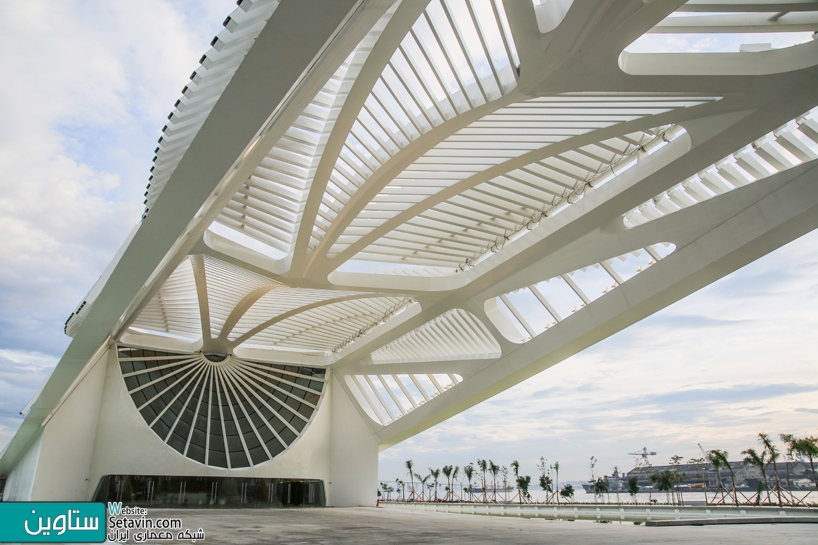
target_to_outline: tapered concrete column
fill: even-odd
[[[361,415],[336,377],[334,375],[331,386],[330,480],[327,484],[327,504],[333,506],[370,506],[376,504],[377,487],[378,443]]]

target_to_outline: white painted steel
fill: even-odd
[[[244,378],[199,366],[206,354],[276,366],[289,365],[332,369],[341,419],[327,416],[320,426],[350,426],[367,449],[366,463],[375,463],[374,449],[391,446],[557,363],[818,226],[818,71],[815,41],[779,50],[721,54],[630,54],[622,51],[638,37],[664,27],[718,33],[762,26],[792,31],[811,24],[814,3],[784,2],[781,17],[761,23],[762,3],[654,0],[560,2],[544,15],[531,2],[491,0],[304,0],[244,1],[217,37],[173,111],[158,148],[144,219],[103,279],[68,321],[73,341],[0,460],[0,472],[10,471],[70,396],[72,385],[95,353],[114,342],[191,358],[170,378],[192,386],[218,383],[215,394],[240,397]],[[220,423],[253,418],[260,406],[248,403],[221,406]],[[324,440],[340,453],[355,458],[341,439]],[[253,433],[233,445],[248,457]],[[671,16],[676,10],[708,12],[690,17]],[[718,11],[729,3],[737,17]]]

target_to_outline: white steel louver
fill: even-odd
[[[453,309],[432,320],[372,353],[372,360],[376,363],[402,363],[489,358],[497,358],[501,353],[500,346],[480,320],[469,312],[461,309]]]
[[[347,136],[328,181],[312,233],[309,248],[314,250],[341,210],[372,175],[402,149],[435,127],[476,107],[498,99],[516,87],[518,63],[516,49],[506,23],[502,4],[496,0],[433,0],[413,25],[392,56],[372,88]]]
[[[387,425],[399,419],[463,381],[458,374],[362,374],[346,375],[345,382],[366,414],[381,425]]]
[[[200,65],[191,75],[191,80],[182,91],[182,97],[176,102],[159,139],[159,145],[155,151],[154,163],[145,195],[145,215],[150,210],[176,167],[238,68],[268,20],[279,4],[279,0],[244,0],[224,21],[223,28],[211,42],[211,48],[200,58]]]
[[[123,379],[134,404],[149,427],[162,441],[185,457],[208,466],[226,468],[238,468],[256,466],[274,458],[286,450],[306,429],[319,405],[326,378],[326,370],[247,361],[230,356],[208,356],[201,354],[178,354],[118,346],[118,357]]]
[[[153,332],[193,340],[199,339],[201,335],[201,327],[199,303],[196,292],[193,268],[189,259],[185,259],[171,275],[157,293],[148,303],[130,327],[139,332]]]
[[[502,108],[459,131],[431,149],[387,183],[375,194],[333,244],[327,256],[331,258],[421,265],[458,267],[475,258],[508,234],[517,231],[535,215],[539,215],[564,202],[573,194],[580,195],[599,178],[609,174],[613,164],[638,151],[666,131],[668,127],[630,132],[565,151],[551,151],[553,145],[578,136],[643,118],[714,101],[717,97],[697,97],[646,95],[597,95],[579,94],[534,99]]]
[[[818,158],[818,109],[813,109],[708,167],[627,213],[624,217],[626,227],[637,226],[707,200],[716,196],[763,179],[801,164]]]
[[[622,284],[663,259],[675,250],[675,245],[668,243],[658,243],[575,270],[495,297],[485,303],[487,314],[509,341],[520,343],[528,342],[545,331],[613,290]],[[503,327],[504,323],[511,325],[511,329]]]
[[[216,222],[267,245],[285,256],[291,251],[306,198],[329,135],[354,81],[386,25],[400,4],[398,1],[388,10],[316,95],[309,104],[271,149],[217,217]]]

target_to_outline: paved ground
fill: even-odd
[[[181,518],[184,528],[203,528],[206,534],[204,545],[228,544],[349,545],[417,544],[448,545],[460,544],[479,545],[557,544],[562,545],[613,544],[641,545],[646,544],[717,544],[721,545],[760,544],[817,544],[818,540],[818,524],[770,524],[691,527],[647,527],[630,523],[609,524],[434,513],[423,513],[371,508],[326,508],[321,509],[247,510],[181,510],[149,509],[148,518],[165,517]]]

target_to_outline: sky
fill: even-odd
[[[0,64],[5,81],[0,90],[0,262],[0,450],[10,440],[21,421],[20,412],[46,378],[68,344],[62,324],[91,287],[140,217],[152,152],[167,115],[198,60],[236,2],[230,0],[107,2],[90,0],[49,2],[0,2]],[[756,442],[757,432],[818,435],[818,375],[813,368],[818,348],[818,233],[812,233],[539,375],[381,454],[379,476],[386,481],[405,477],[404,461],[413,458],[418,473],[447,464],[462,465],[483,457],[505,466],[517,458],[523,474],[535,475],[540,456],[560,463],[561,480],[587,480],[591,455],[597,457],[597,473],[632,467],[633,453],[645,446],[658,453],[653,463],[664,463],[675,453],[687,458],[698,456],[698,447],[727,449],[733,458]],[[713,46],[672,37],[651,46],[681,51]]]

